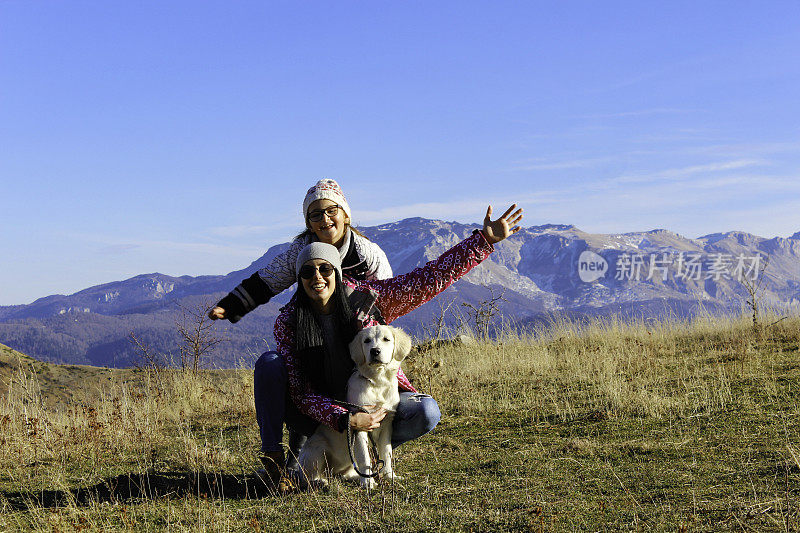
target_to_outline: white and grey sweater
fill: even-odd
[[[317,240],[315,235],[311,234],[295,238],[287,250],[277,256],[266,266],[247,278],[217,304],[226,310],[226,316],[230,322],[235,323],[250,311],[267,302],[274,296],[296,283],[295,264],[300,251],[308,244]],[[345,238],[339,249],[344,276],[357,280],[370,280],[387,279],[393,276],[392,270],[386,255],[378,245],[348,229]]]

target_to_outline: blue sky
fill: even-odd
[[[519,202],[526,210],[525,224],[570,223],[590,232],[622,232],[666,228],[690,237],[732,229],[785,238],[800,228],[800,2],[472,2],[56,1],[2,0],[0,12],[0,305],[21,304],[54,293],[68,294],[96,284],[156,271],[172,275],[222,274],[246,266],[272,245],[287,240],[302,227],[301,202],[307,188],[321,177],[337,178],[347,194],[357,224],[372,225],[414,216],[478,223],[486,206]]]

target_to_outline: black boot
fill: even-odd
[[[289,432],[289,448],[285,465],[287,470],[297,470],[299,467],[297,460],[299,456],[302,447],[308,438],[303,434],[290,429]]]

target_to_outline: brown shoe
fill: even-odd
[[[283,450],[278,451],[261,453],[260,459],[265,469],[266,482],[276,487],[284,473],[285,456]]]
[[[264,470],[258,472],[259,477],[272,489],[273,489],[280,495],[286,495],[298,491],[298,486],[295,479],[285,470],[285,456],[283,451],[262,453],[260,459],[264,467]]]
[[[284,495],[296,492],[299,490],[294,480],[289,476],[284,473],[280,478],[276,487],[276,490],[280,495]]]

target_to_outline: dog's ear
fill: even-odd
[[[363,350],[364,342],[364,337],[366,333],[366,330],[362,329],[356,335],[349,345],[348,347],[351,358],[358,367],[366,363],[365,355]]]
[[[394,349],[393,358],[398,361],[402,361],[410,353],[412,346],[412,341],[409,335],[402,330],[396,327],[389,326],[394,337]]]

